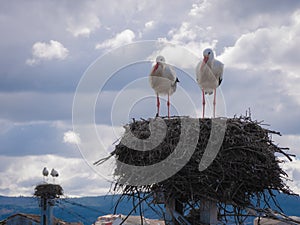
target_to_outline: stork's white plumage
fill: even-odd
[[[59,176],[58,172],[54,169],[52,169],[50,174],[51,174],[52,177],[58,177]]]
[[[47,168],[45,166],[42,172],[43,176],[47,177],[49,174],[49,172]]]
[[[204,119],[205,111],[205,94],[210,94],[214,93],[213,108],[213,117],[215,117],[216,99],[216,89],[221,83],[223,78],[223,74],[224,64],[214,58],[214,54],[212,50],[213,49],[208,48],[203,51],[203,55],[204,59],[198,63],[197,67],[196,68],[196,75],[197,81],[200,86],[202,90],[202,101],[203,109],[202,116]]]
[[[154,90],[157,96],[157,112],[156,116],[160,116],[159,115],[160,104],[159,95],[167,95],[168,97],[167,105],[168,109],[168,117],[170,117],[170,95],[171,95],[176,91],[177,83],[179,81],[176,75],[176,73],[172,66],[169,65],[165,63],[165,58],[162,56],[157,56],[156,60],[156,64],[153,67],[151,72],[149,76],[149,81],[151,86]]]

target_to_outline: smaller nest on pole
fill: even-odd
[[[61,186],[56,184],[41,184],[36,186],[34,195],[39,197],[51,199],[55,198],[59,198],[62,194],[63,196],[63,190]]]
[[[138,151],[140,145],[136,148],[128,147],[122,141],[126,136],[132,134],[139,139],[147,139],[151,134],[149,126],[154,119],[134,121],[125,127],[125,132],[119,144],[115,148],[111,155],[116,157],[116,168],[114,174],[116,178],[116,188],[121,188],[123,194],[132,195],[138,190],[144,192],[149,192],[159,195],[163,192],[165,199],[176,197],[180,202],[192,204],[199,202],[204,199],[210,199],[222,204],[228,204],[240,208],[244,208],[250,206],[254,199],[260,200],[264,199],[265,203],[269,206],[269,199],[264,195],[267,193],[273,195],[272,191],[278,191],[290,195],[295,195],[285,183],[287,175],[278,164],[282,162],[277,156],[283,156],[290,160],[293,155],[285,153],[288,148],[278,147],[271,139],[272,134],[280,135],[281,133],[261,127],[260,123],[256,121],[252,121],[250,117],[244,117],[224,119],[226,123],[225,135],[219,151],[213,161],[205,170],[199,171],[199,163],[202,158],[211,134],[212,119],[199,119],[183,117],[175,117],[170,119],[166,118],[162,120],[166,123],[166,134],[161,143],[149,151]],[[125,164],[144,167],[143,166],[153,165],[166,159],[174,150],[178,144],[181,133],[186,131],[181,131],[181,119],[190,120],[190,125],[189,130],[195,129],[195,126],[200,126],[200,130],[196,147],[189,160],[178,172],[162,181],[153,184],[145,185],[134,185],[126,182],[133,176],[137,176],[138,170],[129,172]],[[144,175],[146,180],[148,175]]]

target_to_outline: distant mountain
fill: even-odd
[[[118,203],[120,195],[109,195],[105,196],[92,197],[70,198],[66,198],[58,199],[54,211],[54,216],[69,222],[81,221],[86,225],[91,225],[99,216],[114,213],[115,206],[118,204],[116,213],[127,215],[133,208],[134,204],[131,199],[126,199]],[[24,213],[39,214],[40,212],[38,199],[33,197],[10,197],[0,196],[0,221],[15,213]],[[300,216],[300,198],[295,196],[277,195],[277,199],[285,214],[290,215]],[[145,204],[142,207],[145,217],[150,218],[162,218]],[[132,214],[135,215],[139,215],[139,209]],[[157,206],[155,211],[162,211]]]
[[[98,217],[104,215],[109,214],[113,214],[117,203],[119,199],[120,195],[109,195],[105,196],[90,197],[72,198],[66,198],[58,199],[54,208],[54,216],[68,222],[76,222],[81,221],[86,225],[90,225],[95,222]],[[34,197],[10,197],[0,196],[0,221],[4,219],[13,214],[17,213],[40,214],[39,203],[39,199]],[[132,210],[133,206],[132,199],[126,199],[118,203],[116,214],[122,214],[126,215]],[[142,206],[145,217],[150,218],[155,218],[157,219],[161,217],[145,204]],[[134,212],[133,211],[132,215],[140,215],[138,210]]]
[[[0,221],[13,214],[18,213],[33,213],[35,214],[39,212],[38,203],[38,199],[31,197],[10,197],[0,196]]]

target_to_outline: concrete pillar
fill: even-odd
[[[41,200],[41,214],[40,225],[52,225],[53,223],[53,213],[54,199],[48,199],[44,197],[42,197]]]
[[[166,214],[165,219],[166,225],[175,225],[175,223],[173,215],[173,211],[175,208],[175,200],[173,199],[168,199],[165,203],[166,210]]]

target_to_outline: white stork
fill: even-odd
[[[177,83],[179,81],[177,77],[174,68],[169,65],[165,63],[165,58],[162,56],[157,56],[156,60],[156,64],[153,67],[151,72],[149,76],[149,81],[151,86],[154,90],[157,96],[157,112],[156,116],[159,117],[160,103],[159,95],[167,95],[168,97],[167,105],[168,109],[168,117],[170,117],[170,95],[171,95],[176,91]]]
[[[223,78],[223,74],[224,64],[214,58],[214,54],[212,50],[213,49],[208,48],[203,51],[203,55],[204,59],[198,63],[197,67],[196,68],[196,75],[197,81],[200,86],[202,90],[202,101],[203,109],[202,116],[204,119],[205,111],[205,94],[209,94],[210,96],[213,92],[214,94],[213,105],[213,117],[215,117],[216,105],[216,89],[221,83]]]
[[[57,178],[59,175],[59,174],[53,167],[50,174],[53,178],[53,182],[56,176]]]
[[[49,174],[49,172],[47,168],[45,166],[42,172],[44,179],[45,181],[45,176],[46,178]]]
[[[45,177],[49,175],[49,172],[47,168],[45,166],[42,173],[44,177],[45,175]]]

